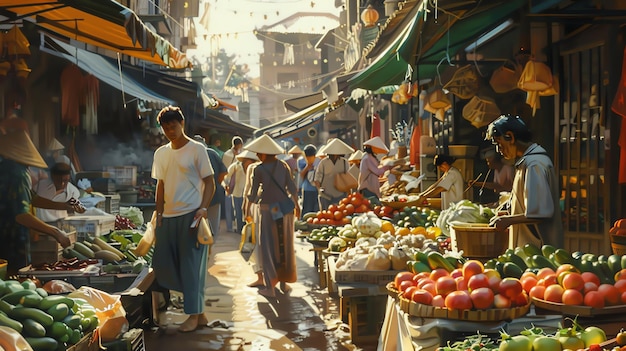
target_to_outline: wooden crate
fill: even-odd
[[[385,315],[385,310],[387,299],[387,295],[376,295],[374,296],[359,296],[342,298],[345,302],[345,307],[347,310],[348,323],[350,330],[351,339],[353,343],[365,342],[369,342],[378,340]]]

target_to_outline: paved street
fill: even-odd
[[[298,275],[298,282],[291,284],[293,290],[289,296],[279,294],[275,300],[269,300],[257,293],[257,288],[246,287],[248,283],[254,281],[256,277],[249,265],[242,259],[237,250],[240,235],[224,232],[225,225],[222,220],[220,233],[213,247],[210,259],[205,293],[206,297],[205,312],[209,321],[209,327],[201,328],[191,333],[182,334],[177,331],[177,323],[182,322],[185,318],[180,309],[171,307],[161,314],[161,319],[166,321],[168,326],[164,333],[146,332],[146,350],[153,350],[311,350],[376,350],[376,344],[354,345],[350,341],[347,325],[339,321],[339,298],[329,297],[327,289],[319,289],[317,272],[313,263],[313,253],[308,242],[297,239],[296,244]]]

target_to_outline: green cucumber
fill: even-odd
[[[3,300],[0,300],[0,311],[3,312],[8,315],[10,312],[14,307],[15,306]]]
[[[64,303],[61,303],[54,305],[47,310],[47,313],[52,316],[55,321],[61,321],[66,317],[68,316],[70,312],[70,308]]]
[[[20,304],[25,307],[38,307],[42,299],[43,299],[39,294],[35,293],[36,294],[31,294],[23,296],[20,300]]]
[[[541,249],[536,246],[536,245],[528,243],[529,244],[524,245],[523,250],[527,257],[531,257],[535,255],[542,255]]]
[[[73,245],[73,249],[85,256],[89,258],[94,258],[95,256],[94,252],[88,247],[82,243],[77,241]]]
[[[48,328],[46,336],[48,336],[58,340],[61,337],[67,333],[66,330],[66,325],[63,323],[59,321],[55,321],[52,326]]]
[[[436,251],[432,251],[427,254],[428,263],[432,270],[433,269],[442,268],[446,270],[447,272],[451,272],[456,268],[445,259],[442,254]]]
[[[21,284],[24,289],[35,290],[37,287],[35,283],[32,280],[28,279],[21,282]]]
[[[41,288],[36,288],[35,291],[42,297],[47,297],[48,295],[47,291],[45,289]]]
[[[514,253],[512,253],[508,255],[508,261],[513,263],[517,265],[522,271],[528,268],[526,264],[522,258],[516,254]]]
[[[511,277],[519,279],[522,275],[523,274],[523,270],[513,262],[507,262],[503,264],[503,270],[502,268],[504,275],[501,277]]]
[[[41,310],[36,308],[24,307],[15,307],[8,316],[19,321],[22,321],[26,319],[32,319],[40,324],[45,327],[50,327],[54,321],[52,316]]]
[[[58,346],[58,341],[50,337],[39,337],[41,338],[25,337],[26,340],[30,345],[34,351],[55,351]]]
[[[1,300],[5,301],[13,305],[15,305],[19,304],[23,296],[34,294],[38,295],[36,291],[22,288],[21,290],[13,292],[3,296]]]
[[[17,331],[17,332],[21,333],[23,329],[23,324],[20,322],[9,317],[3,313],[0,313],[0,326],[5,326]]]
[[[614,276],[615,274],[621,270],[621,256],[614,254],[609,256],[607,260],[608,266]]]
[[[80,315],[74,314],[76,315],[68,315],[61,321],[65,324],[70,328],[73,329],[79,328],[82,319]]]
[[[44,337],[46,334],[46,329],[39,323],[31,319],[28,318],[22,321],[23,326],[23,330],[22,332],[24,336],[29,337],[37,337],[35,338]]]
[[[537,268],[550,268],[556,271],[556,267],[554,263],[547,258],[541,255],[536,254],[531,257],[532,260],[534,264],[533,266]]]
[[[554,246],[548,244],[544,244],[541,248],[542,255],[546,257],[548,257],[557,250]]]
[[[62,303],[66,304],[70,309],[74,307],[75,302],[74,299],[65,296],[59,295],[50,295],[50,296],[43,298],[41,302],[40,303],[39,308],[42,310],[47,310],[53,306],[57,304]]]

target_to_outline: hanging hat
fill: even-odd
[[[61,150],[65,149],[64,145],[63,145],[55,138],[53,138],[51,142],[49,144],[47,148],[47,149],[49,152]]]
[[[48,166],[33,143],[28,135],[25,131],[17,131],[4,134],[0,134],[0,156],[14,161],[27,166],[32,166],[40,168],[48,168]]]
[[[236,156],[237,160],[242,161],[244,160],[242,159],[250,159],[256,161],[258,161],[259,160],[256,154],[255,153],[248,150],[243,150],[242,152],[237,155]]]
[[[378,135],[368,140],[363,143],[364,146],[369,146],[371,147],[373,152],[376,153],[381,154],[385,154],[389,152],[389,149]]]
[[[455,72],[452,78],[443,88],[449,91],[461,99],[470,99],[475,95],[479,87],[478,76],[474,68],[471,64],[466,65],[466,66],[458,68]]]
[[[505,93],[514,90],[518,88],[517,84],[520,78],[522,73],[522,69],[521,65],[516,64],[511,61],[505,61],[502,66],[494,70],[491,76],[489,83],[493,90],[497,93]]]
[[[356,150],[355,152],[351,154],[351,155],[348,159],[348,161],[357,161],[361,160],[363,156],[363,152],[360,150]]]
[[[250,142],[250,144],[243,148],[255,153],[259,153],[269,155],[278,155],[283,153],[283,148],[267,134],[263,134],[263,135]]]
[[[344,155],[353,153],[355,150],[344,142],[338,138],[334,138],[326,144],[327,145],[323,148],[323,152],[328,155]]]
[[[287,153],[290,154],[301,154],[303,153],[302,149],[300,149],[298,145],[295,145],[289,149]]]

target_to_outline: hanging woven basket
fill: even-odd
[[[489,83],[493,90],[497,93],[506,93],[510,91],[514,90],[518,88],[518,83],[520,79],[522,72],[521,66],[514,63],[510,61],[506,61],[502,66],[498,68],[492,73]]]
[[[444,108],[451,105],[450,100],[441,88],[436,88],[426,96],[426,101],[431,107],[435,109],[439,109]]]
[[[443,88],[447,90],[459,98],[466,100],[471,98],[476,95],[479,87],[478,78],[475,68],[471,65],[467,65],[456,70],[451,79]]]
[[[475,128],[480,128],[489,124],[500,116],[501,112],[494,100],[490,97],[476,95],[464,106],[462,113],[463,117],[471,123]]]
[[[518,87],[525,91],[542,91],[546,90],[552,86],[553,80],[551,70],[546,64],[534,61],[528,61],[523,70],[520,78],[518,82]]]

